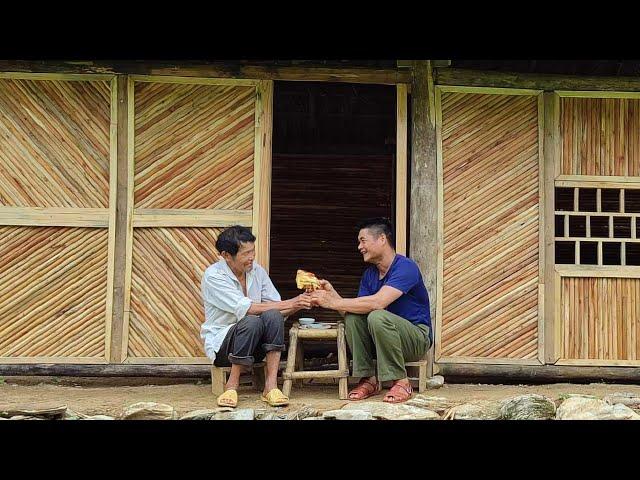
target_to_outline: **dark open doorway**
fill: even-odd
[[[395,216],[396,93],[395,86],[304,82],[275,82],[274,99],[271,210],[270,276],[284,299],[300,294],[295,285],[295,273],[298,268],[314,272],[318,277],[328,279],[344,297],[356,297],[362,272],[366,266],[357,250],[357,223],[365,217],[385,216],[393,220]],[[288,325],[299,316],[311,316],[320,321],[337,321],[338,313],[317,308],[288,318]]]

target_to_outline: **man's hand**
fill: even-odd
[[[324,308],[330,309],[334,309],[335,301],[340,298],[335,290],[328,291],[323,289],[314,291],[311,295],[312,299],[312,305],[316,306],[320,306]]]
[[[293,307],[294,311],[298,311],[304,309],[309,310],[312,306],[312,296],[308,293],[303,293],[293,298]]]
[[[319,282],[321,289],[330,292],[335,292],[337,293],[332,285],[329,281],[322,279],[320,279]]]

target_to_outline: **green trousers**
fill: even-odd
[[[375,310],[368,314],[359,314],[347,313],[345,317],[345,335],[353,360],[353,369],[352,376],[357,377],[370,377],[376,375],[376,370],[374,366],[374,357],[377,361],[377,377],[380,382],[401,379],[407,377],[405,362],[417,361],[423,357],[430,347],[429,332],[429,327],[425,325],[415,325],[405,319],[386,310]]]

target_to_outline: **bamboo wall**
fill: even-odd
[[[92,81],[38,80],[27,78],[0,78],[0,355],[0,362],[40,362],[44,361],[98,363],[107,362],[111,311],[108,283],[110,232],[108,225],[111,189],[113,132],[112,128],[112,81],[93,77]]]
[[[561,120],[562,144],[561,175],[627,176],[640,176],[640,99],[622,98],[587,98],[565,97],[561,99]]]
[[[566,359],[635,360],[639,360],[640,350],[640,279],[633,278],[581,277],[564,277],[561,281],[561,317],[562,349],[561,358]]]
[[[246,84],[227,81],[219,83],[164,83],[150,79],[133,82],[132,92],[134,109],[131,128],[133,135],[133,227],[131,232],[132,252],[129,270],[131,278],[128,315],[124,340],[127,354],[126,363],[198,362],[207,363],[199,333],[203,318],[200,282],[205,268],[219,258],[214,243],[223,227],[232,224],[243,224],[255,227],[254,192],[256,185],[257,137],[257,82]]]
[[[565,245],[575,248],[575,253],[556,265],[556,315],[558,352],[556,356],[559,364],[600,365],[637,365],[639,351],[637,329],[640,316],[638,301],[640,274],[637,256],[637,203],[640,172],[640,100],[636,94],[617,93],[599,94],[592,92],[559,92],[559,163],[555,180],[556,194],[555,216],[558,224],[566,217],[564,228],[556,228],[556,249]],[[562,201],[562,192],[574,193],[574,202]],[[582,202],[582,195],[586,196],[595,191],[595,202]],[[582,222],[586,223],[586,228],[570,228]],[[595,247],[591,260],[585,253]]]
[[[441,360],[454,359],[513,359],[535,361],[538,355],[539,289],[539,124],[538,99],[536,95],[485,94],[438,90],[436,104],[440,115],[439,126],[443,197],[443,257],[441,322],[439,335]]]
[[[250,226],[259,238],[259,261],[266,263],[265,239],[268,211],[260,200],[270,189],[270,117],[272,81],[230,80],[132,76],[6,74],[0,75],[0,312],[0,363],[207,363],[198,334],[203,317],[200,283],[204,269],[219,258],[214,244],[221,229],[234,224]],[[116,206],[127,211],[118,228],[123,238],[116,250]]]

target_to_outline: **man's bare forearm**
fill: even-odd
[[[294,312],[291,310],[295,311],[293,304],[293,299],[277,302],[272,302],[252,303],[250,307],[247,312],[247,314],[254,315],[259,315],[269,310],[275,309],[279,311],[284,315],[287,315]]]
[[[387,306],[382,304],[373,296],[365,296],[352,299],[347,299],[341,298],[336,300],[332,307],[334,309],[344,316],[347,312],[359,314],[367,314],[375,310],[383,309]]]

